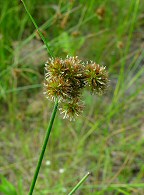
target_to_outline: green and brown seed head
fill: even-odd
[[[86,70],[87,84],[90,89],[91,92],[94,93],[103,94],[107,88],[109,80],[108,79],[108,74],[106,70],[105,71],[105,67],[101,66],[98,64],[92,62],[90,63],[86,66]]]
[[[83,102],[79,99],[78,98],[74,98],[65,102],[61,105],[60,104],[60,109],[59,109],[61,114],[63,115],[63,118],[69,118],[71,120],[75,120],[75,117],[80,115],[82,113],[84,106]]]
[[[49,58],[45,65],[45,69],[46,73],[45,76],[48,77],[52,77],[54,78],[61,77],[64,71],[65,67],[65,66],[62,59],[58,58]]]
[[[57,97],[60,102],[63,99],[69,98],[68,97],[71,90],[71,87],[69,82],[64,82],[66,81],[62,79],[64,78],[57,78],[57,79],[53,77],[51,78],[46,78],[44,84],[44,94],[46,94],[47,98],[51,99],[49,100],[53,100],[55,101]]]
[[[48,98],[54,101],[58,99],[60,103],[60,107],[61,113],[64,113],[64,118],[68,118],[72,119],[83,111],[83,105],[81,102],[83,90],[86,86],[89,91],[93,93],[95,92],[101,94],[107,89],[108,83],[108,76],[107,72],[104,67],[102,67],[94,62],[88,62],[86,63],[79,60],[77,56],[75,57],[68,57],[68,55],[65,59],[57,58],[49,58],[46,64],[45,69],[45,77],[44,88],[45,92],[44,92]]]

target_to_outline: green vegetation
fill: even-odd
[[[68,194],[72,189],[88,171],[92,173],[76,193],[82,195],[118,195],[122,194],[127,195],[144,195],[143,175],[144,167],[144,156],[143,147],[144,143],[143,108],[144,101],[143,98],[143,58],[144,54],[143,47],[143,17],[144,2],[137,0],[126,1],[122,0],[115,1],[111,0],[83,1],[85,0],[76,1],[54,0],[45,1],[32,0],[25,2],[31,14],[34,18],[55,56],[64,57],[67,55],[77,55],[83,60],[91,60],[95,61],[101,65],[106,66],[109,72],[110,84],[108,91],[104,96],[92,96],[87,92],[83,95],[86,105],[82,116],[79,116],[76,121],[72,122],[63,119],[58,111],[45,155],[35,190],[34,195],[43,195]],[[44,64],[48,57],[47,51],[41,40],[39,35],[26,12],[21,2],[16,0],[11,1],[5,0],[0,5],[0,82],[0,172],[1,176],[0,192],[5,195],[12,194],[24,195],[28,193],[30,185],[35,169],[47,126],[53,107],[53,103],[44,98],[43,92],[44,72]]]

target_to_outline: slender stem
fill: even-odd
[[[51,51],[50,47],[47,41],[43,35],[35,21],[32,16],[28,10],[26,5],[24,1],[22,0],[21,0],[27,13],[31,20],[37,30],[39,34],[47,49],[47,51],[51,58],[52,56],[53,58],[53,55]]]
[[[36,183],[39,172],[41,166],[45,151],[49,138],[53,124],[56,114],[58,106],[58,100],[56,100],[55,104],[51,117],[48,128],[47,129],[46,135],[44,141],[41,152],[39,158],[35,172],[33,178],[30,188],[29,195],[32,195],[33,193],[34,188]],[[39,29],[39,28],[34,19],[27,8],[27,7],[24,1],[22,0],[21,0],[27,13],[31,20],[38,32],[45,45],[47,49],[47,51],[51,58],[52,56],[53,58],[53,55],[51,51],[50,47],[47,41]]]
[[[87,178],[90,174],[90,172],[88,172],[77,184],[71,191],[68,195],[72,195],[80,186]]]
[[[35,172],[31,185],[29,193],[29,195],[32,195],[33,193],[33,192],[37,179],[41,165],[44,155],[45,151],[49,138],[53,124],[56,114],[58,106],[58,101],[56,101],[51,117],[48,128],[47,129],[46,135],[44,140],[41,152],[39,158]]]

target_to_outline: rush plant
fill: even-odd
[[[62,118],[68,118],[71,120],[75,119],[83,111],[84,105],[82,99],[82,93],[84,89],[88,90],[93,94],[97,93],[102,95],[107,88],[108,84],[108,74],[104,67],[92,61],[84,62],[77,57],[70,57],[68,56],[64,59],[58,57],[54,57],[51,51],[48,43],[39,29],[35,21],[28,10],[23,0],[21,0],[23,4],[26,11],[46,46],[49,56],[48,60],[45,65],[45,74],[44,89],[44,93],[48,99],[52,100],[55,104],[49,123],[46,134],[40,154],[39,158],[29,191],[29,195],[33,194],[34,189],[38,176],[46,148],[55,118],[59,106],[60,112],[65,116]],[[76,191],[89,175],[89,171],[71,191],[69,195],[73,194]]]

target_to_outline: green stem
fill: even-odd
[[[88,172],[78,183],[71,191],[68,195],[72,195],[80,186],[87,178],[90,174],[90,172]]]
[[[39,28],[32,16],[28,10],[26,5],[24,1],[22,0],[21,0],[27,13],[31,20],[38,32],[45,45],[47,49],[48,55],[49,53],[50,57],[53,57],[53,55],[50,49],[50,47],[47,41],[40,30],[39,29]]]
[[[41,152],[39,158],[35,172],[31,185],[29,193],[29,195],[32,195],[33,193],[33,192],[37,179],[41,165],[44,155],[45,151],[49,138],[53,124],[56,114],[58,106],[58,101],[56,101],[51,117],[48,128],[47,129],[46,135],[44,141]]]

